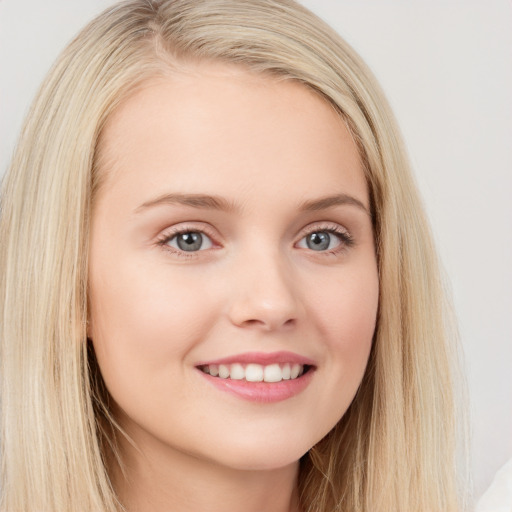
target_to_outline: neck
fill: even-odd
[[[113,469],[113,484],[120,500],[127,512],[195,512],[199,510],[211,512],[262,512],[300,512],[297,488],[298,462],[281,468],[266,470],[242,470],[230,468],[180,452],[160,447],[144,447],[143,453],[124,440],[119,444],[123,462],[123,471],[118,467]]]

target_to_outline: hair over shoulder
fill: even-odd
[[[130,0],[114,5],[92,21],[61,54],[39,91],[29,113],[2,188],[0,229],[1,443],[2,465],[1,512],[114,511],[121,510],[109,479],[107,459],[116,456],[116,436],[122,435],[109,412],[108,396],[86,338],[89,219],[101,178],[97,171],[98,143],[109,116],[124,99],[155,77],[171,75],[188,61],[221,61],[284,80],[298,81],[328,101],[347,125],[359,149],[370,194],[380,281],[379,313],[373,346],[364,379],[350,408],[333,430],[301,459],[299,482],[303,511],[416,512],[458,511],[464,508],[457,476],[458,409],[461,403],[455,390],[459,381],[456,336],[428,225],[395,120],[375,79],[355,51],[321,20],[293,0],[206,0]]]

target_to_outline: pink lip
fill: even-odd
[[[256,382],[250,382],[243,380],[238,380],[224,379],[217,377],[213,377],[199,370],[198,371],[207,381],[220,390],[234,395],[245,400],[254,402],[269,403],[277,402],[285,400],[297,395],[308,386],[314,373],[314,369],[312,368],[304,374],[293,380],[284,380],[276,383]]]
[[[218,389],[248,401],[264,403],[271,403],[283,401],[293,397],[302,392],[309,384],[315,371],[315,366],[312,360],[290,352],[258,353],[254,352],[203,362],[196,365],[198,371],[203,378]],[[310,366],[307,372],[295,379],[272,383],[262,382],[250,382],[243,380],[233,380],[214,377],[201,371],[199,367],[207,365],[232,364],[234,363],[247,364],[254,363],[264,365],[279,363],[288,363],[306,365]]]
[[[281,364],[288,363],[313,366],[315,365],[314,361],[310,359],[292,352],[281,351],[279,352],[268,353],[256,352],[249,352],[214,360],[203,361],[196,364],[196,367],[208,365],[217,365],[222,364],[227,365],[236,363],[245,364],[253,363],[263,365],[267,365],[279,363]]]

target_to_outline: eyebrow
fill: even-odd
[[[222,197],[218,196],[202,194],[191,194],[171,193],[169,194],[164,194],[154,199],[148,201],[136,208],[135,213],[139,213],[149,208],[162,205],[182,205],[200,209],[210,209],[230,212],[238,209],[236,204]],[[352,196],[345,194],[338,194],[334,195],[305,201],[298,207],[302,211],[319,211],[331,208],[336,206],[349,205],[354,206],[370,215],[369,211],[362,201]]]
[[[136,214],[148,208],[161,205],[182,205],[202,209],[212,209],[226,211],[231,211],[236,209],[234,204],[222,197],[202,194],[186,194],[173,193],[169,194],[165,194],[144,203],[135,210]]]
[[[334,195],[303,202],[300,208],[303,211],[318,211],[328,209],[332,207],[344,205],[349,205],[354,206],[362,210],[367,214],[370,215],[369,211],[362,201],[352,196],[345,194],[337,194]]]

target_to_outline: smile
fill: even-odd
[[[253,363],[248,364],[234,363],[232,364],[214,364],[199,366],[199,369],[206,374],[222,379],[239,380],[244,380],[248,382],[259,382],[274,383],[289,380],[294,380],[300,377],[309,370],[310,366],[296,363],[277,363],[265,365]]]
[[[244,400],[252,402],[271,403],[285,401],[303,392],[309,385],[317,368],[316,362],[304,356],[285,351],[284,352],[266,353],[253,352],[235,355],[213,361],[203,361],[196,365],[198,372],[209,384],[222,391]]]

